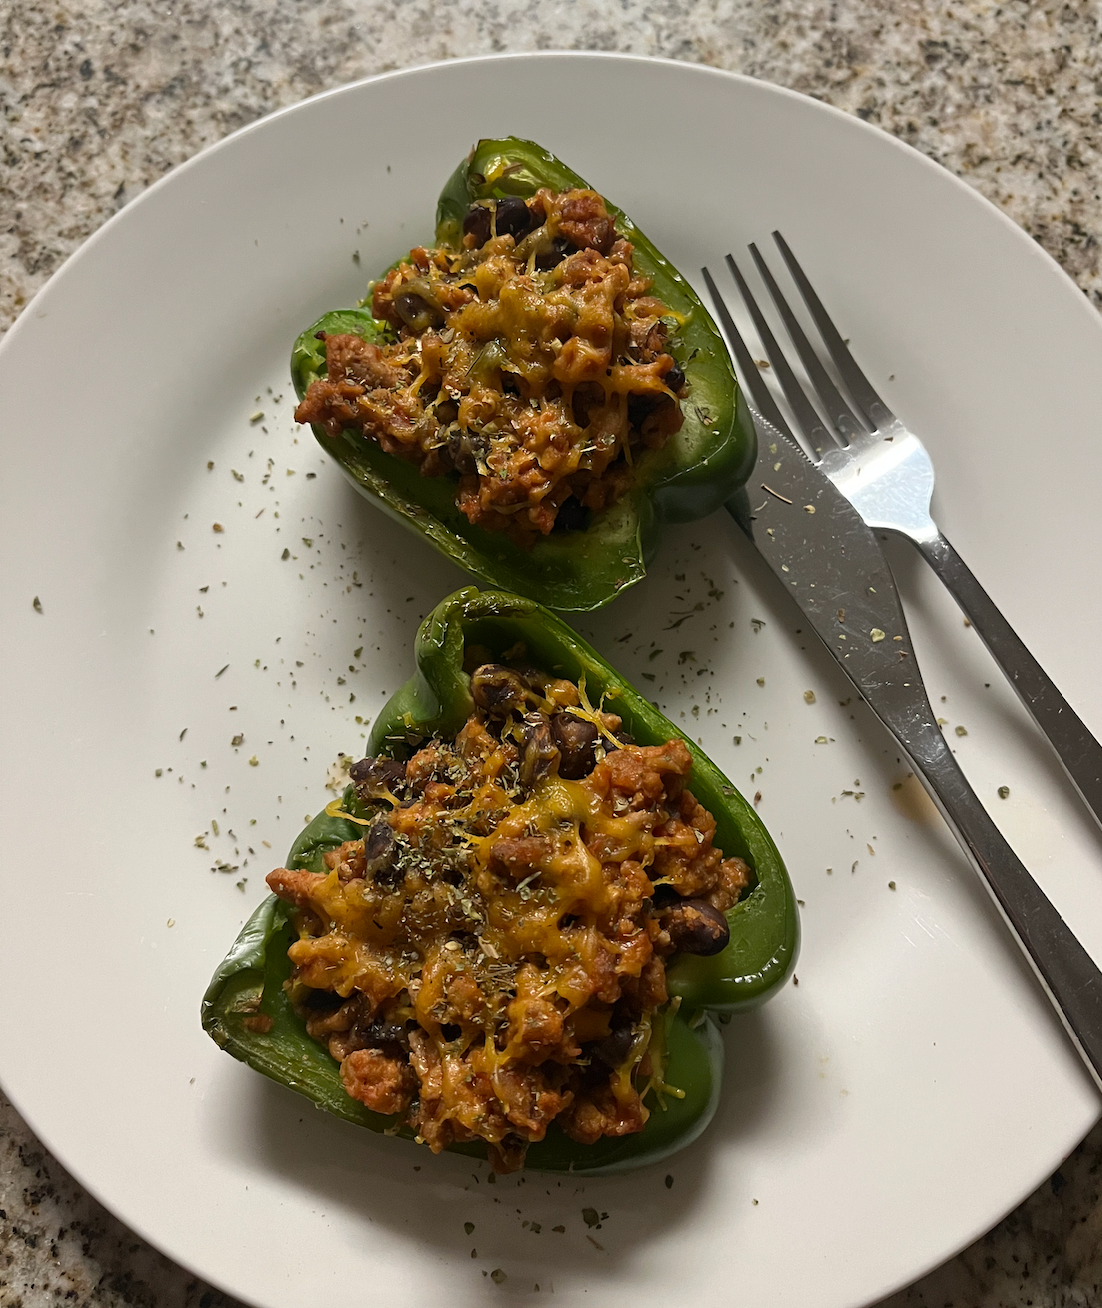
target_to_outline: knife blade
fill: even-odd
[[[894,579],[874,534],[846,498],[812,464],[792,440],[755,414],[760,446],[754,471],[745,488],[727,505],[729,511],[810,622],[821,640],[875,711],[902,712],[915,723],[930,712]]]

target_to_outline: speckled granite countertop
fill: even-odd
[[[11,0],[0,8],[0,105],[3,109],[4,167],[0,175],[0,327],[5,327],[60,262],[127,200],[197,150],[271,110],[361,76],[429,59],[512,50],[561,48],[616,50],[699,61],[781,83],[837,105],[893,132],[962,176],[1027,228],[1102,309],[1102,10],[1096,0],[1003,0],[596,0],[576,8],[561,0],[501,0],[473,7],[451,0],[182,0],[167,5],[138,0],[57,0],[49,6]],[[0,1096],[0,1308],[36,1308],[48,1304],[223,1308],[229,1301],[150,1249],[97,1204],[40,1145]],[[947,1265],[886,1302],[892,1308],[1087,1308],[1102,1306],[1102,1125],[1043,1187],[991,1233]]]

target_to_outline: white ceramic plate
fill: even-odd
[[[1100,732],[1102,321],[1040,248],[967,187],[892,138],[817,103],[764,84],[690,66],[617,57],[545,55],[453,63],[374,79],[279,113],[209,150],[124,209],[49,283],[4,342],[4,869],[0,887],[0,1073],[19,1110],[75,1175],[137,1231],[204,1277],[264,1308],[485,1301],[553,1291],[561,1304],[857,1305],[884,1294],[952,1254],[1032,1189],[1093,1123],[1100,1103],[982,892],[886,740],[725,516],[670,533],[650,579],[580,628],[691,731],[761,806],[806,905],[799,985],[728,1028],[729,1068],[720,1116],[701,1143],[650,1173],[583,1184],[531,1176],[488,1184],[487,1169],[339,1124],[220,1053],[198,1028],[202,989],[306,815],[322,806],[327,764],[362,745],[366,718],[407,675],[416,620],[465,577],[357,497],[292,418],[285,364],[292,338],[323,309],[355,301],[371,272],[431,233],[436,192],[475,137],[512,133],[540,140],[618,202],[686,273],[781,226],[892,406],[929,441],[939,472],[938,518],[1090,726]],[[930,690],[968,772],[1016,847],[1097,957],[1102,955],[1102,843],[954,606],[906,551],[894,551]],[[589,1231],[582,1208],[608,1215]]]

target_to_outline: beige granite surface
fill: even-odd
[[[448,0],[189,0],[156,4],[145,0],[6,0],[0,7],[0,108],[3,114],[3,161],[0,167],[0,328],[4,328],[61,261],[129,198],[197,150],[268,111],[356,77],[430,59],[498,51],[559,48],[617,50],[703,62],[764,78],[809,93],[884,127],[961,175],[1027,228],[1102,309],[1102,6],[1095,0],[1025,2],[888,0],[609,0],[499,0],[477,5]],[[96,1203],[37,1142],[9,1104],[0,1096],[0,1308],[43,1308],[48,1304],[220,1308],[233,1302],[155,1253]],[[888,1301],[890,1308],[1102,1308],[1102,1125],[1049,1181],[998,1227],[950,1263]]]

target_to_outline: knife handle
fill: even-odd
[[[1102,826],[1102,748],[1030,652],[949,541],[941,534],[913,542],[965,613],[1058,756],[1064,768],[1095,820]]]
[[[912,717],[905,743],[894,729],[893,734],[910,757],[936,803],[980,876],[1053,1004],[1099,1089],[1102,1090],[1102,973],[1010,847],[972,789],[932,717],[918,729]]]

